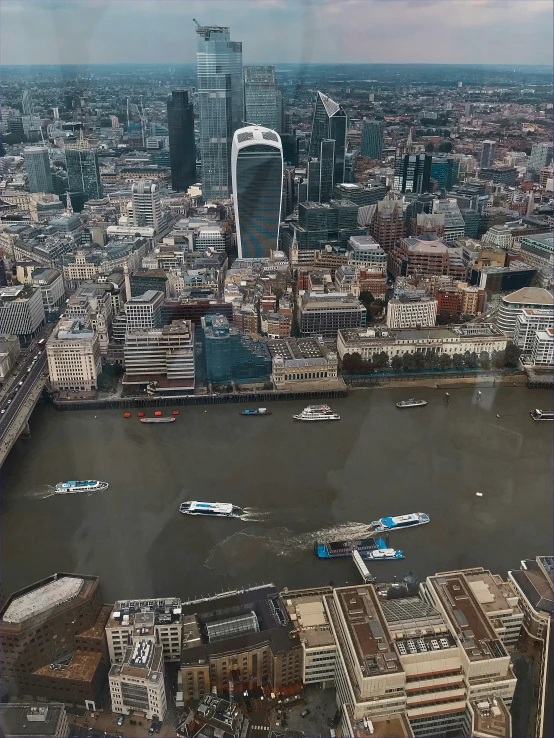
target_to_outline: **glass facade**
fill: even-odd
[[[259,125],[282,133],[282,96],[277,86],[275,75],[275,66],[250,66],[244,68],[245,119],[245,125]]]
[[[174,90],[168,99],[167,107],[172,189],[178,191],[185,191],[196,182],[196,156],[194,132],[194,118],[193,107],[188,98],[188,92],[184,90]]]
[[[364,120],[361,135],[361,148],[360,152],[361,156],[377,160],[380,160],[382,156],[384,133],[384,121],[376,120]]]
[[[283,162],[279,139],[277,134],[266,129],[245,128],[235,134],[233,162],[233,179],[238,252],[240,258],[255,258],[270,257],[270,250],[277,250],[283,180]],[[264,142],[264,137],[271,133],[276,139],[273,144]],[[252,138],[241,141],[241,137],[249,134]],[[257,131],[255,139],[252,131]]]
[[[204,346],[204,353],[206,365],[206,377],[208,381],[217,384],[227,384],[231,382],[267,381],[271,375],[272,365],[271,355],[265,340],[255,340],[250,337],[241,333],[238,329],[231,325],[223,315],[208,315],[201,318]]]
[[[334,153],[333,184],[344,182],[347,127],[347,115],[343,108],[337,103],[319,91],[316,98],[309,152],[310,158],[319,158],[321,151],[321,144],[324,139],[331,139],[335,141]]]
[[[87,149],[66,149],[65,153],[69,192],[84,192],[86,200],[93,199],[100,199],[102,196],[102,190],[98,163],[98,159],[96,151]]]
[[[244,102],[242,56],[242,43],[230,41],[230,29],[226,27],[197,27],[197,83],[200,138],[200,152],[202,164],[202,185],[204,200],[228,199],[231,191],[230,162],[233,131],[243,126],[244,112]]]
[[[29,193],[54,193],[54,189],[48,151],[47,147],[37,146],[33,146],[24,148],[24,155],[27,172]]]

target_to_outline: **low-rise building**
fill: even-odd
[[[287,339],[269,340],[268,347],[273,360],[272,377],[275,387],[279,389],[288,388],[294,385],[307,383],[322,384],[336,383],[338,374],[338,361],[336,352],[327,348],[323,342],[317,339],[307,339],[285,338]]]
[[[436,321],[438,301],[428,296],[421,296],[416,293],[406,293],[398,297],[394,297],[387,303],[387,327],[392,328],[406,328],[419,326],[424,327],[434,326]]]
[[[533,340],[530,357],[531,363],[536,366],[541,366],[552,367],[554,364],[554,328],[550,327],[536,331]]]
[[[43,738],[63,738],[70,735],[70,730],[65,705],[61,703],[24,703],[19,702],[0,704],[0,728],[3,736],[10,738],[28,737],[33,738],[39,735]]]
[[[349,328],[365,327],[367,318],[367,310],[353,294],[335,292],[330,294],[306,293],[302,296],[299,308],[299,317],[300,329],[303,336],[314,336],[334,337],[340,329]]]
[[[554,298],[550,292],[543,288],[527,287],[518,290],[510,294],[503,296],[501,301],[497,319],[497,325],[507,336],[513,337],[516,326],[516,322],[519,316],[522,315],[524,309],[554,310]]]
[[[54,390],[63,391],[90,391],[97,389],[97,378],[101,370],[101,354],[98,338],[94,330],[84,327],[79,320],[69,319],[61,319],[48,339],[46,349],[51,386]]]
[[[127,648],[122,663],[112,665],[109,672],[109,681],[112,711],[126,715],[133,714],[141,714],[147,719],[151,720],[156,716],[163,721],[167,711],[167,703],[165,689],[163,652],[161,646],[156,644],[151,632],[150,621],[143,626],[144,634],[140,637],[134,638],[132,645]]]
[[[554,309],[541,309],[523,308],[516,321],[513,337],[514,344],[519,347],[524,355],[530,354],[534,343],[536,332],[550,327],[554,327]]]
[[[161,308],[164,301],[164,293],[154,290],[147,290],[145,293],[132,297],[126,302],[124,307],[127,321],[127,331],[138,329],[146,330],[155,329],[161,327]]]
[[[236,702],[231,702],[209,693],[201,699],[196,710],[190,712],[181,725],[177,726],[177,734],[191,736],[191,738],[206,738],[206,736],[219,736],[227,738],[227,736],[239,736],[243,738],[247,738],[252,735],[250,718],[239,708]]]
[[[65,291],[63,279],[61,271],[57,269],[41,268],[34,268],[32,275],[32,283],[40,289],[43,301],[44,310],[46,315],[56,312],[63,304],[65,297]]]
[[[370,271],[386,274],[387,268],[387,254],[375,240],[372,236],[351,236],[348,242],[348,260],[349,264],[363,267]]]
[[[503,351],[507,344],[507,337],[493,324],[466,324],[466,325],[447,327],[432,327],[417,329],[380,330],[369,327],[365,329],[349,329],[339,331],[337,342],[337,351],[342,360],[344,355],[357,353],[365,360],[370,360],[375,353],[386,352],[390,358],[408,353],[463,354],[467,352],[479,354],[485,351],[490,354],[494,351]]]
[[[2,332],[8,334],[17,336],[24,343],[31,341],[38,333],[44,325],[45,317],[42,294],[40,288],[30,285],[18,285],[7,287],[0,287],[0,323]]]

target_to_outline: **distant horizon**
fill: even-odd
[[[490,67],[512,69],[524,67],[531,67],[549,69],[554,69],[554,64],[518,63],[513,64],[499,63],[466,63],[444,62],[412,62],[408,61],[402,62],[281,62],[265,61],[248,63],[243,61],[243,66],[376,66],[431,66],[438,67],[442,66],[457,67]],[[61,64],[51,63],[23,64],[2,64],[2,68],[49,67],[83,67],[136,66],[179,66],[196,67],[196,62],[178,62],[174,61],[152,62],[128,61],[130,62],[70,62]]]

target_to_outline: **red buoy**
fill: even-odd
[[[130,412],[126,412],[123,414],[125,418],[129,418],[131,417],[131,413]]]
[[[162,412],[160,411],[156,411],[155,410],[154,415],[160,417],[158,416],[162,416]]]
[[[179,410],[175,410],[171,413],[175,416],[179,415],[180,413],[180,411]]]

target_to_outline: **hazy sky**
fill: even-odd
[[[230,25],[233,40],[243,41],[244,63],[315,62],[389,63],[400,62],[526,64],[552,64],[553,0],[149,0],[0,0],[0,63],[5,64],[156,62],[190,63],[195,61],[196,37],[193,16],[203,25]]]

